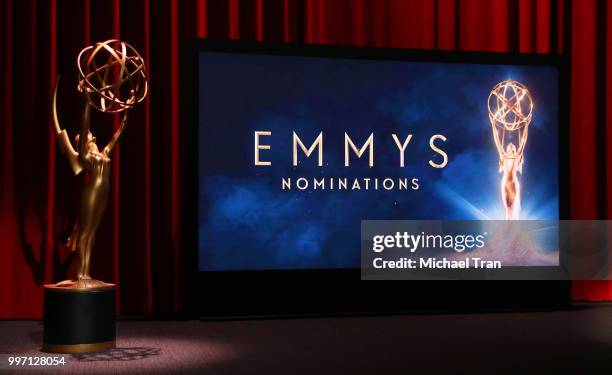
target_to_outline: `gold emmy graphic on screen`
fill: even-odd
[[[499,83],[492,89],[488,98],[488,109],[489,117],[492,127],[495,144],[499,154],[499,171],[502,175],[500,186],[501,197],[505,210],[505,216],[507,220],[519,220],[521,204],[521,188],[517,174],[522,172],[525,146],[527,142],[529,125],[532,119],[533,103],[529,90],[519,82],[512,80],[506,80]]]
[[[56,352],[82,352],[93,351],[114,347],[114,332],[115,286],[90,277],[90,261],[96,238],[96,232],[105,212],[110,187],[109,180],[111,172],[111,155],[127,124],[129,110],[144,100],[148,91],[147,77],[144,60],[134,48],[124,41],[112,39],[84,48],[78,55],[77,62],[79,76],[77,89],[85,97],[80,126],[73,145],[66,130],[61,128],[57,107],[58,76],[52,99],[52,111],[54,127],[61,150],[67,157],[75,176],[86,170],[88,178],[81,196],[79,215],[68,241],[68,246],[80,255],[76,278],[45,286],[45,319],[44,350]],[[121,113],[120,123],[106,146],[100,150],[97,144],[97,139],[90,128],[90,111],[92,107],[100,112],[114,114]],[[82,314],[66,309],[63,305],[83,306]],[[67,336],[62,331],[71,330],[73,326],[80,326],[79,330]],[[64,327],[70,322],[65,322],[70,314],[74,314],[72,326]],[[75,342],[74,336],[82,338]],[[104,329],[104,321],[108,323]]]

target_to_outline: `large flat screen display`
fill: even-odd
[[[558,67],[551,65],[523,65],[446,61],[400,60],[200,51],[197,58],[198,177],[199,271],[231,271],[358,268],[360,264],[360,220],[396,219],[479,220],[521,219],[552,220],[559,219],[559,97]],[[523,258],[521,265],[558,265],[558,255],[547,257],[540,253],[537,259]]]

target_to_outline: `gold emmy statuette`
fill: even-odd
[[[506,80],[499,83],[492,89],[488,98],[488,107],[489,117],[492,127],[494,141],[499,154],[499,171],[502,175],[500,186],[502,200],[507,220],[515,220],[519,219],[521,203],[521,187],[516,173],[522,173],[523,156],[528,134],[528,128],[532,119],[533,103],[529,90],[519,82],[512,80]]]
[[[78,56],[77,63],[80,75],[78,89],[85,97],[85,101],[80,129],[75,138],[76,151],[65,130],[61,128],[57,113],[56,100],[59,76],[53,94],[53,117],[56,133],[62,150],[67,156],[75,176],[85,169],[89,175],[89,181],[82,194],[79,218],[67,242],[73,251],[78,250],[80,256],[76,280],[65,280],[55,285],[59,287],[82,288],[96,288],[103,287],[108,284],[90,277],[90,256],[95,243],[96,231],[101,221],[107,205],[112,151],[126,126],[128,110],[144,99],[147,94],[147,79],[144,61],[135,49],[125,42],[118,40],[108,40],[83,49]],[[100,151],[96,138],[90,130],[90,107],[106,113],[123,113],[119,127],[107,145]]]
[[[96,230],[100,224],[107,205],[112,152],[126,126],[128,110],[144,99],[148,92],[145,64],[138,52],[122,40],[107,40],[85,48],[78,54],[77,63],[79,72],[78,91],[84,94],[84,105],[79,132],[74,139],[76,150],[71,142],[66,130],[61,128],[58,117],[57,104],[58,77],[53,94],[52,110],[55,129],[61,149],[67,156],[75,176],[86,170],[88,176],[87,183],[82,192],[78,219],[68,240],[69,247],[80,255],[76,278],[44,286],[43,351],[66,353],[91,352],[115,347],[115,285],[90,278],[90,260],[96,237]],[[119,126],[106,146],[100,150],[96,138],[90,129],[90,107],[106,113],[122,113]]]

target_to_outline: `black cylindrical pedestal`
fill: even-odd
[[[115,287],[111,283],[108,287],[96,290],[86,289],[63,288],[48,284],[44,288],[44,316],[43,351],[61,353],[71,353],[94,352],[115,347],[116,332],[115,327]]]

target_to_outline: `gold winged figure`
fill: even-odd
[[[147,81],[144,62],[136,50],[127,43],[116,39],[98,43],[82,50],[77,60],[80,76],[78,90],[85,95],[84,106],[79,131],[74,140],[75,150],[66,130],[61,128],[57,108],[57,96],[59,77],[54,88],[52,102],[52,114],[55,131],[62,151],[67,155],[69,163],[75,175],[79,175],[82,171],[86,171],[88,175],[87,183],[82,192],[78,219],[68,240],[68,246],[74,251],[79,251],[79,261],[76,280],[65,280],[55,285],[59,287],[92,289],[105,287],[110,284],[90,278],[90,260],[96,237],[96,232],[102,220],[107,205],[110,185],[111,155],[126,126],[128,110],[144,99],[147,94]],[[100,152],[96,138],[90,129],[90,111],[92,106],[102,112],[111,113],[123,112],[119,126],[106,146]]]

